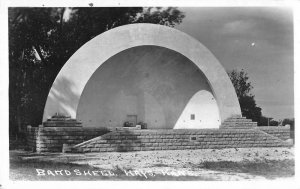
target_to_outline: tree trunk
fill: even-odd
[[[20,108],[18,106],[17,109],[17,116],[16,114],[17,122],[17,127],[16,140],[18,139],[18,135],[22,132],[22,125],[20,112]]]

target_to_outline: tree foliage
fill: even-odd
[[[172,27],[182,22],[184,14],[176,8],[144,8],[140,7],[126,8],[128,7],[116,8],[105,7],[99,8],[61,8],[9,8],[8,12],[9,16],[9,77],[10,81],[9,86],[9,112],[10,132],[16,132],[28,124],[37,125],[41,123],[44,107],[49,90],[57,74],[64,64],[76,50],[89,40],[103,32],[118,26],[133,23],[151,23],[164,25]]]
[[[270,117],[262,116],[260,119],[259,123],[264,126],[279,126],[281,123],[280,119],[279,121],[277,121]]]
[[[239,71],[235,70],[232,70],[232,71],[228,73],[236,92],[240,105],[242,113],[242,115],[249,119],[251,119],[254,121],[258,122],[259,125],[261,125],[260,122],[262,116],[261,109],[261,108],[257,106],[254,98],[255,96],[250,91],[254,88],[253,87],[249,81],[249,78],[247,73],[243,70]]]
[[[287,118],[283,120],[282,125],[289,125],[293,128],[295,123],[295,119],[293,118],[289,119],[291,118]]]

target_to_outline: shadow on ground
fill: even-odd
[[[267,179],[274,179],[287,177],[291,177],[295,175],[295,169],[294,171],[295,164],[294,160],[283,160],[279,161],[271,160],[266,160],[255,162],[245,161],[245,160],[241,162],[223,161],[215,162],[204,162],[200,164],[196,165],[189,165],[190,167],[210,170],[217,171],[221,171],[231,173],[246,173],[255,176],[262,176],[266,178]]]

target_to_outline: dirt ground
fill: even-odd
[[[45,154],[38,154],[21,151],[11,151],[10,156],[10,178],[13,180],[110,180],[222,180],[226,181],[233,180],[255,180],[278,179],[293,179],[294,175],[294,148],[233,148],[229,149],[211,149],[189,150],[154,151],[132,152],[117,152],[74,154],[51,153]]]

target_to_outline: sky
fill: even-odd
[[[270,8],[245,7],[241,8],[235,7],[215,8],[192,8],[182,7],[178,9],[183,11],[186,16],[181,24],[174,27],[194,37],[210,50],[220,62],[227,71],[235,69],[239,70],[243,69],[248,73],[249,79],[253,87],[252,94],[254,94],[257,105],[262,108],[262,115],[277,119],[290,118],[294,117],[294,79],[293,18],[293,14],[292,10],[288,9],[269,7]]]

